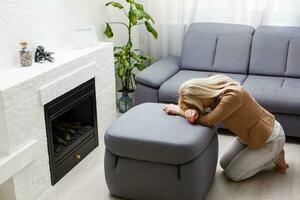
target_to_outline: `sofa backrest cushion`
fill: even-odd
[[[217,23],[195,23],[190,25],[190,26],[185,37],[181,60],[181,69],[187,69],[207,71],[242,73],[247,73],[248,69],[252,37],[254,30],[252,27],[244,25]]]
[[[255,32],[253,39],[250,61],[249,72],[250,74],[267,75],[279,76],[296,77],[300,77],[300,27],[290,27],[268,26],[259,26]]]

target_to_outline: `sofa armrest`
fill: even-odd
[[[179,57],[175,56],[169,56],[167,57],[162,59],[156,62],[137,74],[136,77],[137,82],[154,88],[159,88],[163,82],[164,82],[177,72],[179,71]]]

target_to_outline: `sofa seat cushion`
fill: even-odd
[[[246,79],[243,85],[255,98],[262,106],[271,112],[275,113],[290,114],[295,114],[300,115],[300,79],[283,77],[260,76],[256,75],[249,75]]]
[[[216,130],[214,127],[210,128],[199,125],[190,125],[184,117],[167,115],[163,110],[163,104],[150,103],[146,103],[134,107],[123,115],[111,126],[107,130],[105,134],[105,144],[109,151],[118,156],[139,160],[168,164],[182,164],[190,161],[194,159],[204,151],[209,144],[214,135]]]
[[[186,81],[193,78],[202,78],[218,74],[223,74],[228,76],[238,81],[243,82],[243,81],[246,77],[246,75],[240,74],[225,73],[209,72],[203,71],[185,70],[181,70],[173,76],[164,83],[162,85],[159,90],[159,100],[160,102],[171,103],[177,103],[179,95],[178,90],[181,84]]]

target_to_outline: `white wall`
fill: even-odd
[[[120,19],[120,15],[116,14],[119,11],[105,7],[105,3],[109,0],[0,0],[0,69],[7,68],[18,64],[18,58],[19,42],[22,40],[27,40],[31,45],[32,50],[38,45],[44,45],[50,50],[56,50],[70,45],[72,41],[71,42],[70,34],[74,26],[94,23],[96,28],[97,34],[99,40],[104,40],[103,34],[104,22],[110,19]],[[114,40],[118,44],[122,43],[126,37],[125,31],[120,33],[115,35],[119,38]],[[123,29],[115,28],[113,29],[123,31]]]

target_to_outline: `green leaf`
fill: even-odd
[[[107,3],[106,2],[106,6],[112,5],[112,6],[117,8],[122,9],[124,8],[122,4],[121,4],[117,2],[111,1]]]
[[[109,24],[110,23],[106,23],[106,27],[104,33],[105,34],[107,38],[112,38],[113,36],[113,32]]]
[[[135,2],[133,1],[135,0],[126,0],[126,2],[131,3]]]
[[[117,69],[117,74],[119,78],[122,78],[125,74],[125,66],[122,64],[120,64]]]
[[[121,56],[117,53],[114,53],[114,57],[115,59],[119,59],[120,57]]]
[[[114,47],[114,51],[117,51],[122,48],[120,47]]]
[[[135,7],[139,10],[144,10],[143,5],[138,3],[134,3]]]
[[[144,17],[143,12],[145,12],[141,10],[137,10],[137,15],[139,20],[142,20]]]
[[[132,53],[132,57],[138,62],[143,62],[143,60],[139,55],[133,54]]]
[[[116,57],[120,57],[120,53],[119,49],[118,49],[114,51],[114,56]]]
[[[142,18],[142,14],[141,11],[133,9],[130,9],[129,14],[129,18],[133,25],[136,25],[138,20]]]
[[[151,61],[152,59],[152,57],[150,56],[141,55],[140,57],[145,61]]]
[[[145,25],[149,33],[150,32],[152,34],[155,39],[157,39],[158,35],[157,31],[154,29],[148,21],[147,22],[146,20]]]
[[[125,66],[126,69],[129,69],[130,68],[130,64],[127,60],[123,60],[123,62]]]
[[[147,20],[151,20],[154,25],[155,21],[154,20],[147,12],[143,11],[142,12],[143,17],[147,19]]]
[[[141,71],[145,69],[145,65],[140,63],[136,63],[135,66],[135,68],[136,66],[138,70]]]

